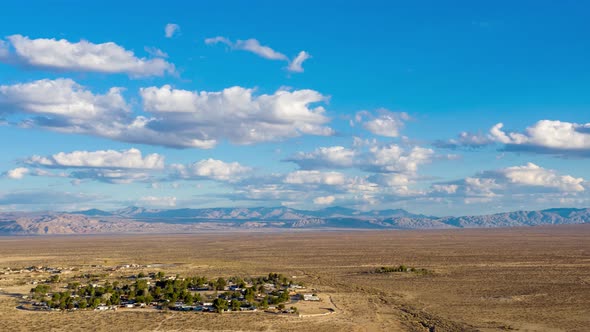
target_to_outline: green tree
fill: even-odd
[[[220,298],[216,298],[213,302],[213,306],[218,313],[222,313],[223,311],[228,309],[228,301],[224,299]]]
[[[269,305],[268,296],[266,296],[262,301],[260,305],[261,308],[266,309],[267,309]]]
[[[247,288],[244,295],[246,301],[250,303],[251,305],[254,301],[255,295],[255,292],[253,288]]]
[[[239,310],[242,305],[242,303],[238,300],[232,300],[231,303],[231,307],[232,311],[239,311]]]
[[[119,305],[120,303],[120,295],[117,293],[112,293],[110,297],[110,301],[112,305]]]
[[[90,307],[93,309],[97,308],[100,304],[101,303],[99,298],[95,297],[92,297],[90,303]]]
[[[224,278],[220,277],[219,277],[215,283],[215,289],[218,290],[224,290],[227,284],[226,280]]]

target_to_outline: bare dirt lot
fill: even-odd
[[[111,266],[122,264],[168,264],[144,269],[151,272],[162,270],[169,274],[216,276],[255,276],[278,272],[302,281],[322,295],[322,302],[313,307],[310,303],[310,313],[326,313],[322,308],[335,308],[335,313],[300,317],[264,313],[234,314],[213,314],[186,312],[127,311],[107,312],[84,311],[70,312],[36,312],[15,309],[21,300],[17,295],[27,293],[32,286],[26,282],[36,277],[30,273],[0,275],[0,331],[92,331],[185,331],[189,330],[276,331],[522,331],[590,331],[590,225],[564,226],[480,230],[263,233],[168,235],[148,235],[33,237],[0,237],[0,268],[18,268],[34,265],[75,267],[81,271],[92,271],[92,265]],[[400,264],[427,269],[432,273],[369,273],[382,266],[396,266]]]

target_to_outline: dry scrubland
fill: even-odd
[[[335,306],[336,314],[317,317],[294,317],[261,313],[239,314],[207,314],[187,312],[91,312],[34,312],[15,309],[20,300],[9,293],[26,292],[32,285],[19,285],[19,279],[28,275],[0,275],[0,331],[34,330],[165,331],[202,330],[309,331],[467,331],[471,330],[492,331],[510,330],[525,331],[589,331],[590,324],[590,225],[566,226],[480,230],[266,233],[203,234],[195,235],[73,236],[25,238],[0,238],[0,267],[23,267],[33,265],[60,266],[79,266],[83,271],[95,263],[100,265],[171,263],[178,264],[162,269],[168,274],[219,276],[256,276],[276,272],[292,276],[319,290],[325,307]],[[391,266],[400,264],[429,269],[433,274],[421,275],[408,273],[368,274],[380,266]]]

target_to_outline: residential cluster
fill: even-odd
[[[100,311],[126,309],[141,310],[141,309],[210,312],[251,312],[262,310],[278,313],[295,314],[299,311],[294,305],[299,301],[321,301],[317,294],[302,293],[306,288],[300,283],[296,283],[281,274],[270,273],[266,276],[251,278],[231,277],[226,279],[222,277],[211,279],[196,276],[192,277],[166,276],[163,272],[141,273],[134,275],[124,276],[114,281],[102,280],[96,275],[82,274],[69,279],[67,284],[59,281],[58,273],[50,276],[47,280],[31,289],[31,295],[27,296],[28,308],[35,310],[95,310]]]

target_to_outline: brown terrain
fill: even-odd
[[[301,312],[334,308],[334,314],[304,317],[277,315],[262,312],[245,314],[141,311],[115,311],[38,312],[16,309],[31,287],[30,281],[41,277],[34,273],[0,274],[0,331],[194,331],[217,330],[250,331],[584,331],[590,330],[590,224],[517,228],[390,231],[316,231],[257,233],[248,232],[164,235],[111,235],[20,237],[0,237],[0,269],[9,267],[13,270],[33,265],[72,267],[84,271],[123,264],[168,264],[157,268],[142,268],[148,272],[163,270],[168,274],[219,276],[256,276],[276,272],[295,278],[316,289],[322,298],[319,308],[301,308]],[[432,273],[369,273],[382,266],[396,266],[401,264],[426,269]]]

